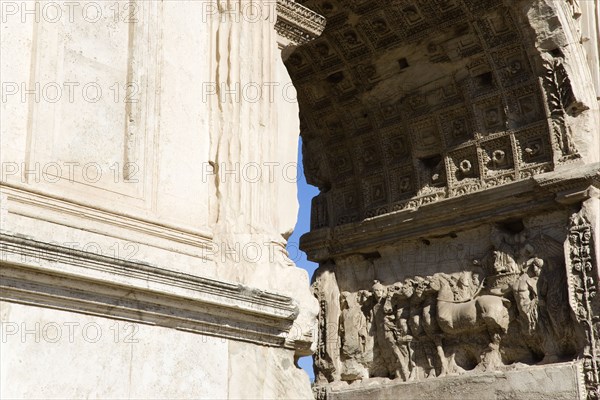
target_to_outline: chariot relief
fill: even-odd
[[[310,259],[330,268],[336,279],[322,279],[320,269],[315,274],[314,296],[326,303],[319,317],[327,322],[327,334],[319,336],[316,387],[335,388],[334,399],[353,399],[341,394],[345,386],[370,389],[372,382],[403,386],[395,392],[382,388],[380,397],[454,398],[444,384],[473,386],[472,376],[486,374],[497,392],[511,398],[600,399],[598,267],[598,200],[592,189],[600,186],[600,111],[597,0],[585,2],[573,0],[479,0],[325,1],[307,0],[302,4],[324,13],[328,25],[318,40],[293,51],[315,65],[287,65],[298,92],[307,178],[321,190],[313,205],[313,223],[302,244]],[[530,375],[537,392],[503,386],[512,372],[518,382]],[[484,388],[464,398],[485,398]],[[548,378],[557,369],[567,378]],[[569,389],[551,386],[569,381]]]
[[[416,381],[447,376],[496,371],[513,368],[517,365],[542,365],[574,359],[586,337],[568,303],[569,290],[562,245],[554,239],[542,234],[530,239],[527,234],[504,234],[494,231],[494,243],[480,259],[468,260],[469,268],[459,272],[449,273],[436,273],[424,276],[416,275],[387,285],[375,279],[370,286],[352,292],[342,291],[339,298],[341,347],[338,354],[327,357],[340,359],[340,380],[349,382],[360,381],[376,377],[385,377],[402,381]],[[320,297],[319,289],[315,286],[315,296]]]

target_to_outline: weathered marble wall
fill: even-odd
[[[212,336],[188,333],[165,327],[154,327],[142,324],[23,305],[1,301],[0,312],[3,329],[2,367],[1,372],[3,398],[20,399],[45,398],[61,398],[67,395],[71,398],[184,398],[206,399],[227,398],[311,398],[308,376],[294,365],[293,354],[283,349],[263,346]]]
[[[314,345],[317,304],[310,292],[307,273],[294,265],[284,249],[297,215],[295,167],[299,123],[295,93],[281,57],[287,46],[313,39],[323,28],[323,18],[291,1],[130,1],[104,2],[2,2],[2,131],[0,192],[2,263],[2,345],[2,397],[58,397],[311,398],[308,377],[294,365],[294,357],[310,354]],[[104,340],[99,343],[38,340],[34,336],[15,334],[10,329],[73,323],[98,327],[106,336],[114,323],[123,327],[127,320],[139,328],[139,343]]]

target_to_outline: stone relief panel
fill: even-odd
[[[597,289],[597,270],[590,258],[590,224],[577,215],[573,216],[569,234],[559,227],[569,212],[559,211],[482,227],[450,237],[408,243],[381,249],[375,254],[349,256],[337,259],[316,273],[312,291],[322,304],[320,320],[327,333],[322,333],[315,361],[317,384],[368,381],[381,382],[382,378],[413,381],[488,371],[507,371],[531,365],[541,365],[584,358],[590,388],[597,387],[598,322],[590,303]],[[320,374],[322,364],[327,366],[327,374]],[[565,254],[570,254],[570,261],[565,261]]]
[[[304,250],[327,267],[317,271],[312,291],[321,304],[319,344],[315,360],[318,398],[347,398],[408,393],[408,388],[442,398],[457,396],[456,383],[481,379],[481,373],[516,374],[570,366],[577,395],[567,394],[562,397],[600,399],[597,242],[597,212],[578,211],[587,192],[581,188],[589,175],[597,177],[599,132],[598,94],[592,87],[597,50],[585,41],[598,18],[594,12],[582,19],[580,2],[543,0],[501,2],[492,0],[306,1],[302,3],[326,15],[327,27],[318,42],[297,48],[294,54],[313,60],[314,71],[288,64],[291,76],[299,88],[303,139],[322,162],[317,174],[306,178],[322,190],[311,232],[305,236]],[[302,94],[320,92],[318,105]],[[337,153],[351,154],[347,162],[337,162]],[[427,391],[437,384],[446,391]],[[464,377],[445,380],[436,378],[460,375]],[[338,121],[319,129],[329,119]]]

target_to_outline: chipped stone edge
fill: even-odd
[[[490,381],[490,388],[494,388],[492,381],[496,379],[501,380],[506,379],[510,375],[519,375],[525,373],[536,373],[547,376],[547,370],[551,369],[555,370],[568,369],[572,370],[573,387],[578,393],[577,399],[583,400],[586,399],[585,383],[582,371],[582,360],[573,361],[542,365],[538,365],[508,369],[504,371],[486,372],[456,376],[449,376],[435,379],[435,383],[442,387],[446,386],[456,388],[469,383],[467,381],[480,380]],[[317,400],[332,400],[338,398],[349,398],[344,395],[353,394],[359,396],[368,397],[373,395],[377,391],[384,389],[395,389],[398,393],[402,393],[403,388],[410,387],[427,387],[430,382],[426,380],[420,381],[399,382],[382,378],[375,378],[380,380],[367,381],[352,385],[333,385],[329,384],[313,386],[313,392]],[[449,393],[456,393],[452,391]]]

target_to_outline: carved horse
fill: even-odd
[[[508,308],[510,302],[503,297],[491,295],[481,295],[469,300],[460,302],[454,301],[454,295],[447,280],[442,277],[438,277],[431,282],[431,286],[438,291],[437,300],[437,319],[440,329],[448,335],[456,335],[486,331],[489,335],[491,340],[490,345],[491,352],[483,362],[486,369],[493,369],[500,361],[499,347],[500,335],[506,333],[510,322]]]
[[[437,317],[440,328],[443,332],[453,335],[483,330],[487,330],[490,336],[499,333],[504,333],[507,331],[509,322],[509,313],[505,304],[509,301],[499,296],[491,295],[482,295],[468,301],[458,302],[454,301],[454,296],[449,284],[444,278],[439,278],[431,284],[434,287],[439,287],[437,299]]]

